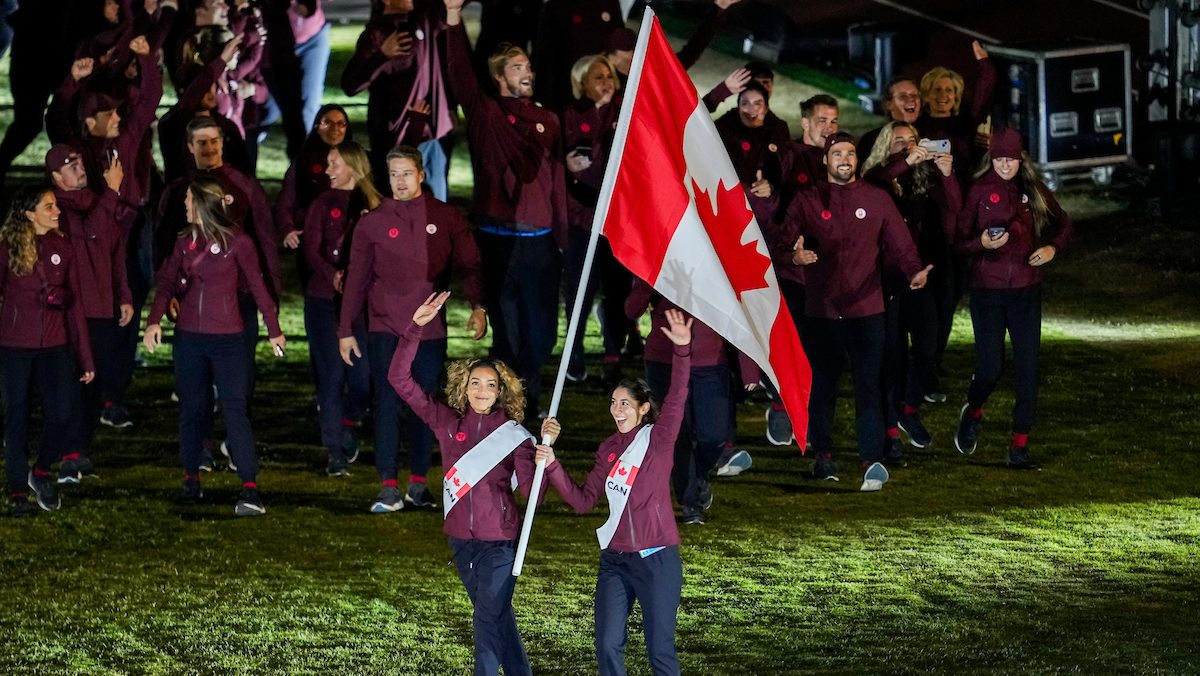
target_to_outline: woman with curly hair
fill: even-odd
[[[243,322],[237,296],[240,283],[247,287],[267,324],[269,340],[280,357],[286,344],[273,300],[264,282],[254,241],[229,218],[225,191],[217,177],[198,174],[186,191],[185,206],[189,227],[177,238],[173,251],[158,273],[155,299],[148,316],[143,342],[147,350],[153,353],[162,342],[161,320],[173,298],[178,300],[173,356],[180,407],[180,452],[185,474],[180,500],[191,504],[203,497],[199,476],[202,447],[211,412],[210,392],[215,381],[228,436],[227,444],[232,462],[243,485],[234,511],[239,517],[265,514],[256,481],[258,466],[247,408],[249,383],[245,375],[246,346],[242,340]]]
[[[411,323],[400,338],[389,372],[389,382],[403,401],[432,429],[440,444],[445,471],[442,496],[445,528],[462,582],[473,605],[475,674],[496,674],[501,667],[506,675],[532,673],[517,626],[511,602],[516,580],[512,573],[521,521],[510,480],[515,475],[523,495],[528,499],[533,475],[533,437],[522,426],[526,405],[522,383],[504,362],[484,359],[454,362],[448,369],[444,404],[433,397],[413,378],[412,367],[425,326],[437,318],[450,293],[431,294],[415,311]]]
[[[75,301],[80,295],[80,277],[73,248],[59,228],[59,211],[51,185],[35,185],[22,190],[16,197],[0,231],[0,358],[5,406],[5,451],[11,515],[24,517],[33,511],[27,500],[26,486],[33,491],[38,505],[47,512],[56,510],[61,505],[49,467],[66,451],[71,398],[78,395],[70,383],[76,368],[70,347],[84,370],[80,382],[89,383],[94,379],[94,366],[82,304]],[[43,430],[39,451],[32,470],[28,469],[27,448],[31,393],[35,386],[42,400]]]
[[[604,495],[611,506],[608,521],[596,532],[601,549],[595,601],[595,644],[600,674],[625,674],[624,654],[628,633],[628,620],[635,600],[641,603],[646,647],[654,674],[679,674],[680,670],[675,644],[675,628],[683,581],[679,549],[680,539],[671,503],[670,482],[676,441],[684,416],[689,388],[693,320],[674,308],[665,312],[666,325],[659,328],[673,345],[670,386],[661,409],[646,382],[623,380],[613,391],[609,409],[617,431],[599,445],[592,469],[581,486],[576,484],[556,460],[550,445],[537,445],[536,461],[546,463],[545,477],[568,504],[581,514],[590,511]],[[543,422],[543,437],[556,438],[561,428],[556,420],[550,417]]]

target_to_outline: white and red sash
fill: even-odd
[[[534,440],[533,436],[523,427],[510,419],[494,430],[461,457],[445,474],[443,480],[443,512],[446,516],[475,485],[489,473],[526,439]]]
[[[605,491],[610,507],[610,517],[596,532],[601,549],[607,548],[614,536],[628,503],[629,496],[649,446],[651,432],[654,426],[648,423],[641,429],[610,471],[605,483]]]

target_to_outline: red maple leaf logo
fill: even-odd
[[[739,301],[745,292],[768,287],[766,274],[771,265],[771,259],[757,251],[757,241],[742,243],[742,238],[753,217],[753,213],[748,207],[743,189],[736,183],[733,188],[725,189],[723,180],[717,185],[717,209],[713,211],[710,196],[692,179],[698,215],[706,230],[729,281]]]
[[[618,474],[622,475],[623,476],[627,474],[627,470],[623,467],[622,467],[618,469]]]
[[[454,486],[458,486],[461,484],[460,479],[456,478],[454,478],[453,481]]]

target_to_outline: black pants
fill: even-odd
[[[724,445],[729,439],[730,422],[729,417],[731,396],[729,368],[724,365],[691,368],[688,393],[684,417],[676,443],[671,479],[677,500],[685,510],[703,511],[703,495],[709,481],[709,475],[723,450]],[[671,380],[671,364],[647,361],[645,365],[647,382],[660,401],[666,396]]]
[[[154,221],[148,215],[148,209],[143,209],[136,220],[126,243],[127,248],[125,265],[133,303],[134,319],[127,325],[116,329],[114,350],[116,355],[112,362],[112,375],[103,386],[103,395],[106,402],[122,403],[132,381],[133,370],[141,340],[139,319],[150,289],[150,282],[153,277],[153,239]]]
[[[402,417],[407,436],[410,472],[414,475],[426,476],[432,464],[433,433],[426,424],[401,400],[388,380],[388,373],[399,340],[397,336],[383,332],[370,332],[367,337],[369,370],[375,397],[374,422],[376,465],[381,480],[396,480],[398,473],[398,454],[400,426]],[[412,367],[412,377],[424,391],[431,394],[435,393],[446,357],[447,341],[443,338],[420,341]]]
[[[870,463],[879,460],[882,452],[883,430],[881,376],[885,330],[885,318],[883,313],[866,317],[849,319],[806,318],[803,345],[811,364],[812,376],[809,410],[809,438],[815,451],[820,455],[831,454],[833,449],[832,430],[836,409],[838,385],[844,362],[848,358],[853,374],[855,391],[857,439],[860,461]]]
[[[886,330],[883,364],[883,407],[885,428],[894,428],[897,423],[897,417],[905,404],[917,408],[922,401],[924,394],[938,390],[940,385],[936,370],[936,357],[939,326],[935,296],[926,289],[912,290],[904,286],[888,297],[885,308]]]
[[[518,628],[512,605],[512,599],[517,579],[512,573],[515,557],[515,544],[510,541],[486,541],[451,538],[450,543],[459,575],[473,606],[474,656],[474,673],[478,676],[494,676],[502,666],[506,676],[532,673]]]
[[[74,399],[75,405],[71,413],[69,451],[88,453],[91,448],[108,389],[116,363],[120,358],[118,344],[118,326],[116,318],[98,319],[89,318],[87,322],[91,349],[95,366],[95,379],[89,384],[78,383],[79,396]]]
[[[929,274],[926,288],[930,290],[935,300],[937,314],[938,330],[936,350],[936,361],[940,364],[952,330],[955,313],[962,298],[966,292],[969,266],[961,257],[952,256],[948,267],[940,269],[936,266]]]
[[[610,245],[602,236],[598,241],[588,286],[584,296],[579,328],[571,355],[572,362],[584,357],[583,344],[588,311],[592,306],[595,293],[598,288],[604,296],[601,305],[602,322],[600,327],[606,356],[619,356],[630,335],[635,329],[636,323],[625,316],[624,305],[632,287],[632,274],[613,256]],[[582,276],[590,232],[572,229],[569,234],[569,242],[565,257],[563,284],[563,299],[569,321],[579,282]]]
[[[675,629],[683,581],[682,566],[678,546],[669,546],[645,558],[638,553],[626,553],[605,549],[601,551],[595,598],[595,644],[600,675],[625,675],[624,653],[628,635],[628,619],[636,599],[641,605],[646,648],[653,673],[660,676],[681,673],[675,647]]]
[[[67,449],[70,406],[63,404],[70,400],[75,391],[74,386],[75,376],[73,362],[68,346],[54,348],[34,349],[0,348],[0,379],[2,379],[5,408],[5,443],[6,475],[9,491],[15,493],[25,492],[28,470],[28,441],[32,394],[35,386],[42,402],[43,424],[42,436],[34,466],[38,471],[49,472],[51,466]]]
[[[344,419],[359,421],[364,416],[370,399],[370,370],[365,358],[358,358],[354,367],[348,367],[341,358],[337,333],[338,318],[335,300],[306,297],[304,307],[306,332],[308,337],[311,363],[317,392],[318,420],[322,443],[330,454],[342,453],[342,429]],[[361,345],[367,344],[365,321],[361,318],[353,324],[355,337]]]
[[[41,132],[46,108],[50,97],[69,71],[71,59],[68,55],[73,48],[64,44],[58,28],[32,26],[27,16],[26,21],[14,33],[11,45],[9,84],[13,99],[13,119],[0,142],[0,184],[2,184],[13,162]]]
[[[1028,434],[1034,422],[1036,405],[1038,353],[1040,344],[1041,314],[1040,285],[1008,290],[972,289],[970,293],[970,308],[975,337],[976,359],[975,369],[968,392],[968,402],[972,408],[982,408],[995,388],[1003,369],[1005,358],[1004,341],[1006,330],[1012,343],[1015,390],[1015,402],[1013,410],[1013,433]]]
[[[477,238],[482,258],[482,272],[493,335],[492,354],[508,364],[524,382],[528,410],[535,414],[539,411],[539,396],[541,388],[541,369],[550,356],[557,339],[558,292],[562,269],[562,261],[552,236],[548,234],[530,237],[506,236],[477,231]]]
[[[177,393],[180,405],[180,452],[182,465],[188,475],[198,474],[203,441],[209,429],[211,410],[211,392],[214,381],[221,402],[227,437],[227,443],[241,481],[254,482],[257,476],[258,464],[248,412],[248,381],[245,375],[245,345],[241,334],[201,334],[175,330],[173,354]]]

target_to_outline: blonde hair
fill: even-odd
[[[193,198],[193,206],[199,222],[189,224],[189,232],[195,239],[202,239],[208,242],[219,242],[222,248],[228,248],[229,241],[238,225],[233,222],[227,211],[227,193],[219,180],[212,176],[200,173],[192,181],[188,188]]]
[[[1013,179],[1021,192],[1028,195],[1034,216],[1034,225],[1035,235],[1040,238],[1045,227],[1050,221],[1049,206],[1042,191],[1048,190],[1033,161],[1026,151],[1021,151],[1019,172]],[[993,168],[990,151],[983,155],[980,165],[973,175],[976,180]]]
[[[494,52],[488,58],[487,64],[489,73],[495,78],[504,78],[504,70],[510,60],[518,56],[528,56],[525,50],[520,47],[507,42],[500,44]]]
[[[17,276],[24,276],[31,273],[38,260],[36,241],[35,225],[25,212],[35,212],[38,205],[46,194],[53,194],[52,188],[45,184],[27,187],[14,198],[8,215],[0,229],[0,240],[9,252],[8,268]]]
[[[507,417],[519,423],[523,422],[526,402],[522,383],[518,376],[503,361],[487,359],[471,359],[452,362],[447,369],[447,382],[444,392],[449,405],[462,413],[466,411],[468,405],[467,390],[471,374],[476,368],[489,368],[495,370],[499,376],[500,391],[497,396],[496,405],[503,410]]]
[[[373,183],[368,153],[359,144],[353,141],[345,141],[339,145],[331,147],[329,153],[338,152],[340,156],[352,173],[356,181],[356,188],[362,195],[369,209],[376,209],[383,199]]]
[[[606,67],[613,78],[616,90],[620,90],[620,82],[616,75],[616,69],[605,55],[601,54],[583,56],[575,62],[571,69],[570,76],[573,96],[576,100],[583,98],[583,81],[592,66],[599,63]]]
[[[930,97],[935,83],[942,78],[950,79],[955,92],[956,99],[952,111],[953,116],[959,113],[965,87],[963,77],[956,72],[939,66],[933,68],[922,76],[919,86],[919,90],[923,107]]]
[[[864,177],[873,167],[884,165],[892,153],[890,152],[896,129],[901,128],[909,128],[919,140],[921,134],[913,124],[902,121],[892,121],[883,126],[869,154],[862,167],[862,173]],[[932,172],[927,162],[921,162],[912,168],[911,177],[911,190],[914,195],[922,195],[928,192],[931,184]],[[903,186],[898,179],[893,179],[891,187],[895,196],[903,196],[905,191]]]

